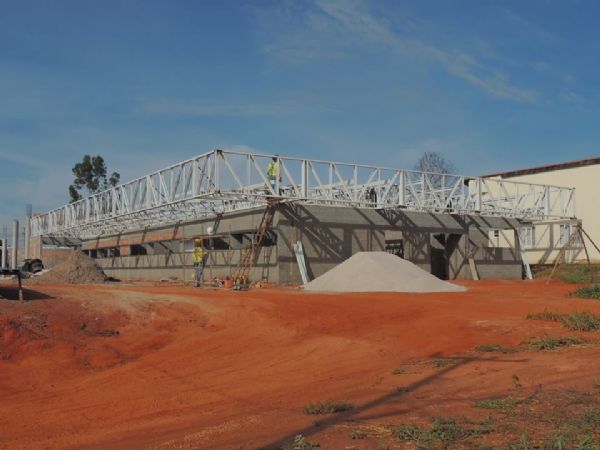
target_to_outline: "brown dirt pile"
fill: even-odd
[[[30,280],[33,283],[56,284],[85,284],[102,283],[106,281],[107,277],[103,271],[92,258],[79,251],[74,251],[68,257],[48,271]]]

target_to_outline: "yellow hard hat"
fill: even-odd
[[[194,242],[197,243],[202,243],[202,238],[197,237],[197,238],[194,239]]]

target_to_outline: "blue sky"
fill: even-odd
[[[67,187],[72,181],[70,169],[85,153],[104,155],[110,170],[118,170],[124,181],[213,148],[249,148],[264,152],[412,168],[423,151],[441,151],[462,173],[475,174],[599,155],[600,136],[598,98],[600,32],[597,26],[600,4],[593,1],[380,1],[358,0],[256,1],[54,1],[0,0],[0,221],[23,214],[25,203],[32,203],[35,211],[46,210],[68,202]]]

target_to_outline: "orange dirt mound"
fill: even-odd
[[[103,271],[92,258],[79,251],[74,251],[62,261],[51,269],[31,279],[30,282],[34,283],[55,284],[92,284],[105,282],[107,278]]]

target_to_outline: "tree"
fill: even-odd
[[[108,171],[103,158],[99,155],[95,156],[85,155],[82,160],[73,167],[72,171],[75,177],[73,184],[70,185],[68,189],[72,203],[83,198],[81,190],[85,189],[88,196],[117,185],[120,179],[120,173],[114,172],[107,178]]]
[[[414,169],[423,172],[429,172],[434,174],[426,176],[429,182],[434,189],[442,189],[447,187],[448,181],[444,175],[452,174],[456,174],[456,169],[453,163],[446,159],[442,154],[435,152],[425,152],[418,161]]]
[[[456,169],[453,163],[446,159],[442,154],[435,152],[425,152],[420,158],[415,166],[415,170],[426,172],[430,172],[440,174],[456,174]]]

